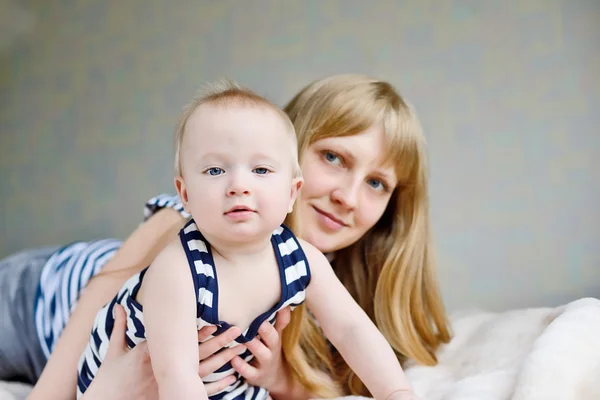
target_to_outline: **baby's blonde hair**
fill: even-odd
[[[360,134],[375,124],[382,124],[387,143],[385,158],[394,164],[398,182],[386,209],[379,221],[358,242],[336,252],[332,264],[337,276],[377,326],[395,351],[399,360],[413,359],[422,365],[435,365],[437,361],[435,351],[439,345],[450,340],[450,331],[436,274],[429,213],[428,178],[426,143],[417,117],[414,111],[389,83],[361,75],[338,75],[311,83],[292,99],[285,109],[294,124],[298,138],[300,161],[308,146],[322,138],[349,136]],[[333,397],[339,395],[339,385],[347,393],[370,396],[365,387],[337,352],[332,356],[320,330],[306,314],[302,305],[293,312],[292,320],[283,335],[284,352],[296,379],[318,397]],[[324,379],[323,373],[317,370],[325,370],[334,377],[337,385]],[[301,225],[292,227],[301,238],[302,234]]]
[[[293,168],[294,176],[300,176],[300,170],[298,160],[298,150],[296,137],[294,127],[290,119],[286,113],[270,101],[250,90],[241,86],[234,81],[230,80],[220,80],[209,84],[202,88],[198,93],[184,109],[179,118],[176,127],[174,135],[175,149],[175,172],[176,176],[182,176],[181,159],[181,147],[185,133],[187,123],[197,109],[203,105],[209,104],[215,106],[240,106],[261,108],[273,111],[276,115],[280,117],[288,133],[292,139],[290,141],[293,160]]]

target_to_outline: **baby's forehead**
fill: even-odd
[[[210,122],[218,124],[226,124],[231,118],[223,118],[224,116],[231,117],[237,117],[241,119],[245,118],[249,119],[254,118],[260,118],[266,120],[271,120],[285,125],[283,119],[275,109],[265,104],[245,103],[241,102],[217,103],[205,103],[198,106],[189,119],[198,122]]]
[[[249,138],[256,136],[257,140],[274,140],[296,148],[297,140],[293,127],[276,108],[261,104],[213,104],[209,103],[200,105],[191,115],[186,125],[186,131],[191,131],[214,137],[222,133]]]

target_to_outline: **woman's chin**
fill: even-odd
[[[332,253],[345,247],[339,243],[339,241],[327,234],[319,231],[315,232],[314,231],[310,232],[303,232],[303,239],[308,242],[314,246],[320,251],[325,254]]]

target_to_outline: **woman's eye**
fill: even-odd
[[[269,170],[267,168],[261,167],[256,167],[258,168],[254,168],[252,172],[253,172],[260,175],[265,175],[269,173]]]
[[[340,157],[334,153],[330,152],[331,151],[327,151],[322,154],[327,162],[333,164],[340,164],[341,162]]]
[[[379,180],[375,179],[370,179],[367,181],[370,186],[376,190],[380,191],[385,190],[387,190],[387,188],[385,184]]]
[[[216,176],[221,174],[225,171],[222,169],[217,167],[214,167],[210,168],[205,172],[212,176]]]

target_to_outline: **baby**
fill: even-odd
[[[157,257],[150,266],[128,280],[115,298],[98,313],[89,343],[80,361],[78,379],[78,398],[88,388],[105,356],[114,321],[113,308],[120,303],[128,313],[127,341],[130,348],[146,339],[161,399],[205,399],[209,398],[198,372],[197,331],[206,325],[216,325],[218,335],[234,325],[244,331],[230,346],[246,343],[257,336],[258,327],[265,321],[273,323],[277,312],[287,306],[294,307],[306,302],[328,338],[377,399],[412,399],[412,392],[392,348],[338,280],[324,255],[308,243],[297,238],[283,223],[292,208],[303,182],[298,162],[296,137],[293,125],[284,112],[265,99],[234,84],[229,84],[193,101],[182,114],[176,136],[176,172],[175,185],[185,209],[192,217],[179,234]],[[269,395],[265,389],[251,386],[228,363],[203,380],[209,383],[234,373],[237,381],[210,399],[265,399]],[[247,350],[240,356],[248,361],[254,356]]]

